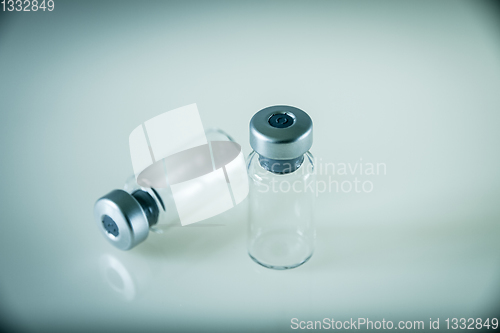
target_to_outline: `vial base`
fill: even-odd
[[[312,256],[313,252],[313,248],[309,245],[311,242],[305,239],[305,237],[297,233],[285,232],[276,230],[262,235],[255,239],[252,243],[250,247],[249,255],[252,260],[264,267],[277,270],[283,270],[295,268],[300,266],[309,260]]]

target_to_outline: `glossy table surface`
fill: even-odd
[[[0,147],[3,187],[0,196],[0,326],[23,331],[124,331],[201,332],[292,331],[292,318],[299,321],[360,318],[414,321],[440,318],[442,330],[445,318],[490,318],[500,313],[500,12],[493,3],[452,1],[428,2],[105,2],[56,2],[54,12],[8,12],[0,14]],[[246,203],[193,227],[167,227],[127,253],[113,248],[100,236],[91,211],[96,199],[122,184],[132,172],[127,136],[139,124],[163,112],[196,102],[205,126],[225,129],[249,154],[248,124],[252,114],[269,105],[290,104],[307,111],[314,123],[313,153],[322,168],[334,164],[338,171],[318,174],[320,189],[316,201],[317,249],[310,261],[295,270],[271,271],[252,262],[246,251]],[[357,180],[373,186],[371,191],[326,189],[332,181],[353,183]],[[379,173],[372,176],[352,167],[380,163]]]

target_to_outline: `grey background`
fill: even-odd
[[[3,183],[0,200],[0,324],[14,331],[94,330],[101,331],[290,331],[290,319],[313,320],[368,317],[372,320],[425,320],[450,317],[485,317],[499,314],[500,157],[500,24],[498,7],[494,2],[452,1],[122,2],[56,1],[54,12],[0,13],[0,164]],[[246,254],[244,204],[207,221],[224,227],[172,228],[126,253],[114,249],[101,237],[93,221],[92,206],[98,197],[121,185],[132,172],[127,135],[139,124],[162,112],[196,102],[205,126],[217,126],[232,134],[248,154],[248,123],[254,112],[273,104],[295,105],[309,113],[315,123],[313,153],[321,162],[381,162],[387,164],[387,175],[359,177],[373,181],[372,193],[324,193],[317,200],[318,249],[309,263],[292,271],[271,271],[254,264]],[[128,299],[115,290],[124,284],[123,278],[102,265],[110,258],[121,265],[135,288],[134,296]],[[352,176],[332,176],[339,180],[352,180]]]

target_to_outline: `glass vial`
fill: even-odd
[[[98,199],[94,206],[94,217],[101,234],[114,246],[122,250],[129,250],[146,240],[150,231],[161,233],[164,226],[179,224],[179,217],[170,187],[143,187],[137,183],[135,176],[131,176],[126,182],[123,189],[116,189]],[[235,141],[223,131],[215,128],[210,128],[204,132],[209,142],[220,141]]]
[[[248,251],[251,258],[264,267],[275,269],[289,269],[297,267],[309,260],[313,253],[315,244],[314,205],[314,194],[309,183],[314,182],[314,168],[313,157],[309,151],[312,144],[312,134],[313,126],[311,118],[302,110],[289,106],[274,106],[263,109],[254,115],[250,123],[250,143],[254,151],[249,156],[247,163],[250,190],[249,197],[249,214]]]

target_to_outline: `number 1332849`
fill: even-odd
[[[44,0],[40,1],[34,0],[4,0],[0,2],[3,11],[42,11],[53,11],[55,7],[55,4],[53,0]]]

